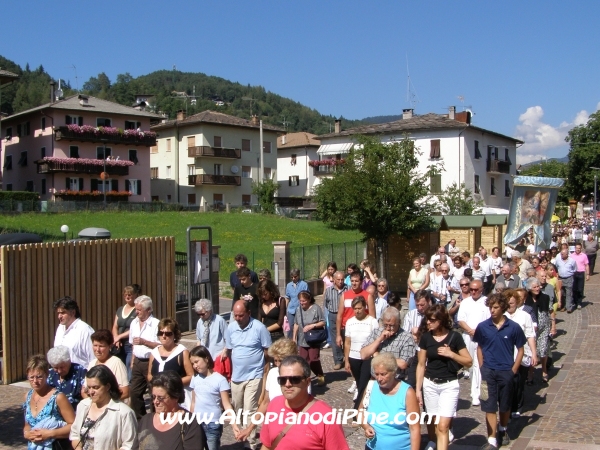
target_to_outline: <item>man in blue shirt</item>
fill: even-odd
[[[287,311],[287,317],[290,329],[287,333],[288,338],[292,339],[293,330],[293,326],[295,322],[295,316],[296,310],[299,306],[298,294],[302,291],[308,291],[308,286],[306,282],[300,279],[300,269],[292,269],[290,272],[290,276],[292,281],[287,284],[285,296],[288,300]]]
[[[577,270],[576,262],[569,256],[569,252],[566,248],[561,250],[560,254],[556,257],[555,264],[558,274],[558,276],[562,283],[562,291],[563,293],[562,298],[567,300],[563,300],[560,310],[564,311],[566,306],[567,313],[570,313],[574,310],[575,306],[573,302],[573,282],[575,273]]]
[[[267,352],[272,343],[270,333],[262,323],[250,316],[250,307],[246,301],[240,300],[235,303],[232,311],[234,320],[230,321],[225,338],[228,354],[232,362],[231,390],[233,406],[237,411],[242,408],[243,412],[249,411],[248,415],[244,415],[244,429],[248,426],[247,419],[251,418],[258,408],[259,399],[264,392],[265,384],[269,368],[269,358]],[[252,433],[244,447],[250,446],[254,448],[257,443],[256,433]]]
[[[499,442],[505,446],[511,443],[506,430],[510,416],[513,393],[513,378],[517,373],[523,357],[526,340],[525,334],[519,325],[504,315],[508,307],[508,300],[501,294],[494,294],[487,298],[487,305],[490,310],[491,317],[478,325],[472,340],[478,344],[477,355],[482,379],[480,393],[481,408],[486,414],[486,422],[488,434],[488,443],[481,450],[497,450]],[[498,409],[500,424],[496,435],[497,413]],[[514,353],[515,347],[517,351],[516,358]]]
[[[237,275],[237,272],[240,268],[247,267],[248,259],[244,254],[239,254],[235,256],[234,261],[237,269],[230,274],[230,287],[234,288],[241,283]],[[259,281],[258,277],[256,273],[250,270],[250,278],[252,282],[257,284]]]

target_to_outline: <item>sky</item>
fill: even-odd
[[[137,76],[164,69],[206,73],[244,84],[264,86],[267,90],[299,102],[322,113],[352,119],[381,115],[401,114],[402,109],[414,106],[416,114],[447,113],[449,105],[472,110],[474,125],[523,140],[525,144],[517,150],[519,163],[567,155],[569,146],[563,141],[570,128],[587,123],[588,116],[600,108],[599,58],[600,38],[600,1],[586,0],[575,2],[506,0],[502,2],[460,1],[362,1],[354,0],[306,1],[166,1],[145,0],[89,2],[58,0],[52,2],[24,1],[2,2],[3,27],[0,54],[24,67],[27,62],[33,69],[41,64],[52,77],[68,80],[73,88],[104,71],[113,82],[121,72]],[[411,90],[407,89],[410,74]]]

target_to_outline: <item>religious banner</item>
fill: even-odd
[[[563,186],[565,180],[558,178],[515,176],[508,219],[507,230],[503,240],[504,244],[516,245],[529,229],[533,228],[534,243],[536,250],[549,248],[552,236],[550,226],[559,188]]]

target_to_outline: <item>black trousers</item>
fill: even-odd
[[[359,409],[359,406],[366,388],[371,377],[371,359],[364,360],[360,359],[349,358],[350,367],[352,374],[356,381],[358,394],[357,398],[354,402],[354,409]]]
[[[585,276],[585,272],[575,272],[573,279],[573,289],[572,287],[573,295],[573,300],[574,308],[582,304],[584,294]]]
[[[588,256],[589,268],[589,272],[591,276],[594,272],[595,265],[597,254],[594,254],[590,255],[586,255]]]
[[[514,375],[513,382],[513,397],[511,409],[513,413],[518,411],[521,412],[524,404],[524,396],[525,384],[528,377],[529,367],[521,365],[520,364],[517,374]]]
[[[138,420],[147,413],[144,399],[144,395],[148,387],[147,377],[148,371],[148,361],[141,361],[137,358],[134,357],[132,371],[131,379],[129,387],[130,391],[130,407],[135,413]]]

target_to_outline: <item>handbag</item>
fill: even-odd
[[[458,373],[463,367],[464,366],[460,364],[454,360],[449,358],[447,363],[449,371],[453,373]],[[450,334],[450,339],[448,345],[451,349],[453,339],[457,333],[454,331],[450,331],[451,335]]]
[[[319,346],[327,340],[327,330],[324,328],[320,328],[318,329],[314,329],[304,332],[304,336],[305,340],[309,346],[314,347]],[[302,311],[297,311],[300,313],[300,317],[302,324],[303,330],[305,326],[304,324]]]

